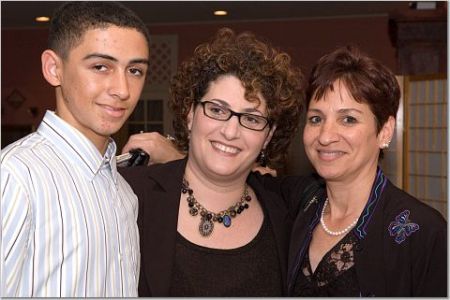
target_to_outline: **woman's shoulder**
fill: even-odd
[[[177,160],[168,162],[163,164],[156,164],[148,166],[140,166],[123,168],[119,168],[120,173],[130,185],[135,189],[139,186],[147,187],[153,183],[162,185],[166,185],[175,180],[181,181],[181,177],[183,176],[186,162],[184,158],[180,160]]]
[[[294,191],[298,193],[302,193],[311,188],[316,189],[323,186],[323,180],[317,174],[303,175],[286,175],[278,177],[275,177],[269,174],[262,174],[258,172],[251,172],[250,177],[264,186],[264,188],[272,190],[289,190]]]
[[[410,221],[409,223],[417,224],[419,227],[421,223],[424,230],[426,229],[439,230],[447,227],[447,222],[439,211],[394,185],[389,181],[385,192],[387,198],[385,202],[385,213],[387,217],[397,221],[406,223]]]
[[[133,178],[135,177],[139,178],[143,176],[154,176],[162,173],[166,173],[174,171],[181,168],[185,166],[184,158],[179,160],[176,160],[165,163],[151,164],[153,165],[147,166],[121,167],[118,168],[119,173],[126,178]]]
[[[258,173],[251,173],[250,177],[260,185],[262,189],[276,194],[282,198],[284,203],[288,208],[290,212],[293,216],[296,216],[299,210],[304,208],[309,202],[316,198],[315,196],[320,197],[324,192],[324,182],[322,178],[316,174],[313,174],[305,176],[291,176],[273,177],[270,175],[262,175]]]

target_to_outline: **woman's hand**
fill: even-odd
[[[260,165],[257,163],[255,163],[252,169],[253,172],[258,172],[262,174],[262,175],[269,174],[274,177],[277,177],[277,171],[268,167],[264,167]]]
[[[157,132],[146,132],[144,133],[134,134],[130,136],[126,144],[122,150],[122,154],[130,151],[130,150],[139,148],[149,154],[150,158],[148,165],[159,163],[165,163],[174,160],[180,159],[185,157],[185,154],[181,153],[172,142],[173,138],[163,136]]]

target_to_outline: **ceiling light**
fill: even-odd
[[[412,9],[421,10],[435,10],[437,7],[436,1],[417,1],[413,2],[410,2],[409,5]]]
[[[38,16],[40,17],[36,17],[35,20],[38,22],[47,22],[51,19],[49,17],[45,16]]]
[[[215,12],[214,10],[214,15],[219,16],[223,16],[227,15],[227,11],[223,10],[216,10]]]

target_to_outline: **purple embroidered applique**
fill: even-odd
[[[396,215],[395,221],[391,222],[388,228],[388,230],[390,234],[390,236],[395,236],[395,243],[396,241],[399,245],[400,244],[409,236],[420,228],[418,224],[414,223],[409,220],[410,211],[409,210],[405,210],[402,212],[397,216]]]

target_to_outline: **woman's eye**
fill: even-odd
[[[246,123],[250,123],[257,124],[264,122],[263,119],[260,118],[256,116],[247,115],[243,115],[244,120]]]
[[[351,124],[357,123],[357,119],[351,116],[347,116],[343,118],[344,123]]]
[[[225,109],[219,106],[211,106],[209,109],[211,113],[218,115],[225,114]]]
[[[320,123],[321,119],[319,116],[312,116],[308,118],[309,123],[313,124],[317,124]]]

